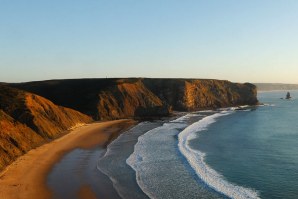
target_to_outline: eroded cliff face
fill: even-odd
[[[58,106],[46,99],[37,95],[30,93],[17,89],[12,88],[5,86],[0,86],[0,108],[7,114],[19,122],[25,124],[36,132],[43,137],[48,138],[53,138],[68,129],[78,124],[83,123],[88,123],[92,121],[91,118],[77,111],[71,109]]]
[[[171,106],[173,110],[182,111],[192,111],[204,109],[243,105],[254,105],[258,103],[257,96],[256,98],[257,92],[256,87],[253,85],[248,83],[244,84],[232,83],[228,81],[222,80],[207,80],[185,79],[144,79],[144,84],[155,94],[166,103]]]
[[[26,123],[30,127],[44,137],[53,138],[58,134],[78,125],[88,123],[92,121],[91,118],[79,112],[65,107],[57,106],[50,101],[46,100],[46,99],[36,95],[32,94],[25,94],[25,107],[28,107],[29,111],[25,114],[19,116],[19,121]],[[28,118],[31,118],[31,121],[28,121]]]
[[[193,110],[207,108],[215,108],[231,106],[245,105],[247,104],[252,105],[256,103],[257,101],[254,94],[252,87],[248,85],[241,84],[237,84],[225,81],[218,81],[212,80],[208,81],[204,80],[196,80],[192,81],[185,81],[185,92],[183,102],[184,102],[183,107],[187,110]]]
[[[179,79],[160,79],[138,78],[130,78],[126,79],[89,79],[67,80],[54,80],[38,82],[31,82],[20,84],[14,84],[12,85],[45,97],[57,104],[74,109],[91,116],[96,120],[105,120],[132,117],[142,118],[143,117],[166,116],[173,110],[180,111],[190,111],[231,106],[246,105],[253,105],[258,103],[256,96],[256,87],[251,84],[244,84],[232,83],[228,81],[218,80]]]
[[[121,80],[118,80],[117,83],[106,90],[100,92],[98,96],[99,97],[99,101],[97,105],[98,114],[97,118],[101,120],[110,119],[115,119],[122,118],[133,117],[158,116],[164,116],[169,114],[168,110],[160,99],[144,86],[144,84],[139,80],[133,82],[129,82]]]
[[[18,157],[43,142],[45,138],[43,138],[31,129],[25,125],[18,122],[8,115],[2,110],[0,110],[0,170],[10,163]]]
[[[67,80],[54,80],[38,82],[31,82],[19,84],[11,84],[11,86],[17,87],[37,94],[49,99],[57,104],[77,110],[92,117],[96,120],[104,120],[126,118],[139,118],[157,116],[165,116],[169,115],[169,110],[168,106],[147,88],[144,85],[142,79],[138,78],[131,78],[127,79],[89,79]]]
[[[88,123],[92,121],[91,118],[77,111],[62,107],[56,105],[44,98],[21,90],[2,85],[0,85],[0,170],[5,166],[18,157],[34,147],[48,140],[56,137],[62,134],[67,130],[79,124]]]

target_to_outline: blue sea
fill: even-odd
[[[281,91],[258,93],[258,100],[264,104],[256,107],[246,107],[240,110],[234,108],[186,113],[179,113],[175,118],[171,119],[146,122],[142,122],[121,135],[108,146],[106,151],[102,153],[96,164],[97,171],[108,178],[118,198],[130,199],[139,198],[158,198],[162,199],[187,198],[209,198],[213,199],[222,198],[278,198],[283,199],[298,198],[298,91],[291,91],[292,100],[279,99],[285,96],[286,92]]]

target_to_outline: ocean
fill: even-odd
[[[281,91],[257,93],[259,101],[264,104],[254,108],[248,107],[242,111],[234,108],[186,113],[180,113],[177,117],[172,119],[142,122],[121,135],[110,144],[105,151],[97,152],[87,152],[81,151],[80,154],[89,154],[91,162],[88,167],[98,173],[97,179],[93,172],[91,180],[87,182],[92,185],[93,190],[99,198],[104,190],[113,189],[109,196],[111,198],[137,199],[148,198],[172,199],[177,198],[204,198],[208,199],[227,198],[298,198],[298,91],[291,91],[292,100],[279,99],[285,96],[286,92]],[[52,182],[58,181],[59,172],[55,176],[55,171],[59,171],[59,164],[51,175]],[[112,184],[107,187],[107,183],[99,183],[102,179]],[[74,158],[69,157],[71,165],[75,165]],[[62,161],[60,170],[67,164]],[[105,184],[106,188],[100,188],[101,184]],[[51,188],[55,191],[54,184]]]
[[[298,106],[298,91],[292,91],[292,100],[282,100],[281,97],[285,97],[286,92],[265,92],[258,95],[259,101],[268,105],[259,107],[255,111],[241,112],[236,112],[220,118],[205,131],[199,133],[199,137],[191,141],[190,145],[193,149],[204,152],[206,155],[205,162],[212,168],[224,176],[227,181],[239,186],[251,188],[257,192],[259,197],[264,198],[298,198]]]

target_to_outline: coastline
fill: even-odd
[[[87,149],[91,149],[99,146],[104,148],[110,142],[114,139],[121,133],[136,124],[136,121],[132,120],[114,120],[116,121],[99,122],[88,124],[73,130],[64,136],[30,151],[26,154],[20,157],[0,173],[0,198],[9,199],[16,199],[18,198],[27,199],[51,198],[52,192],[46,185],[47,176],[51,171],[53,167],[64,155],[73,150],[78,148]],[[82,191],[80,195],[82,199],[93,193],[87,191]]]

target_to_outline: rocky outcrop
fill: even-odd
[[[169,114],[171,110],[184,111],[192,111],[204,109],[243,105],[253,105],[258,103],[256,96],[256,87],[248,83],[244,84],[232,83],[228,81],[218,80],[179,79],[160,79],[138,78],[130,78],[128,79],[89,79],[67,80],[55,80],[17,84],[12,85],[45,97],[57,104],[74,109],[91,116],[97,120],[102,120],[132,117],[141,117],[164,116]]]
[[[34,147],[41,144],[62,134],[67,130],[79,124],[87,123],[92,121],[91,118],[77,111],[71,109],[58,106],[46,99],[37,95],[17,89],[9,87],[4,85],[0,85],[0,169],[18,157]]]

